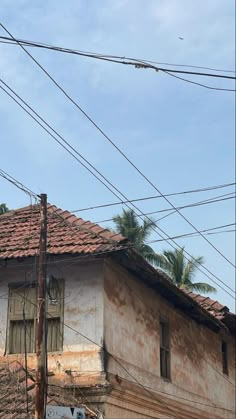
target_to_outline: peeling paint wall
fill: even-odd
[[[96,261],[79,263],[61,263],[49,265],[48,273],[59,279],[65,279],[64,300],[64,316],[63,321],[66,325],[63,331],[63,352],[49,353],[48,360],[49,370],[54,372],[54,380],[64,384],[75,384],[94,385],[107,383],[103,366],[101,350],[95,343],[102,346],[104,340],[106,349],[117,359],[118,363],[109,355],[105,357],[107,376],[111,385],[103,399],[107,418],[156,418],[207,419],[234,418],[235,398],[234,384],[235,380],[235,342],[230,335],[213,333],[209,328],[197,323],[160,296],[157,292],[148,288],[125,270],[111,261]],[[34,281],[34,264],[24,267],[24,263],[16,262],[0,268],[0,363],[17,359],[24,365],[24,355],[5,355],[8,296],[8,284],[14,282]],[[169,321],[171,338],[171,381],[160,378],[159,335],[159,324],[161,316]],[[228,343],[229,353],[229,376],[224,376],[222,372],[221,347],[222,338]],[[36,364],[35,354],[28,354],[28,368],[35,368]],[[148,388],[148,392],[138,385],[135,379]],[[95,402],[95,397],[88,392],[91,402]],[[178,414],[172,415],[170,408]]]
[[[103,345],[103,262],[74,263],[68,264],[56,263],[48,266],[48,273],[59,279],[64,279],[64,317],[63,321],[68,327],[64,326],[63,335],[63,352],[59,352],[49,353],[48,360],[48,369],[54,371],[59,378],[64,376],[63,381],[71,383],[82,382],[99,382],[101,378],[102,365],[100,348],[93,342]],[[1,298],[0,321],[0,361],[7,360],[4,356],[6,344],[7,310],[8,310],[8,284],[14,282],[22,282],[35,280],[34,273],[34,265],[27,267],[29,268],[21,267],[21,263],[17,262],[12,265],[10,263],[5,268],[1,268],[0,273],[0,296],[6,296]],[[28,366],[35,369],[36,363],[35,354],[28,354]],[[18,355],[8,355],[8,360],[17,359],[24,362],[24,356]],[[89,337],[91,341],[85,339],[82,335]],[[76,333],[73,329],[77,330],[80,333]]]
[[[193,404],[193,409],[201,407],[201,403],[205,406],[204,411],[210,413],[212,418],[219,417],[234,418],[235,402],[235,342],[229,334],[222,335],[215,333],[208,328],[199,324],[177,309],[151,289],[146,287],[125,270],[111,262],[107,262],[105,267],[104,286],[104,302],[105,342],[108,351],[116,356],[122,364],[139,382],[153,390],[158,389],[160,395],[169,394],[175,396],[175,402],[184,403],[181,398],[198,402]],[[159,334],[159,324],[161,316],[169,321],[171,341],[171,382],[160,377]],[[108,371],[121,377],[130,382],[135,381],[120,365],[110,358],[108,364]],[[228,343],[229,353],[229,376],[222,374],[221,346],[222,338]],[[212,404],[229,410],[227,411],[211,408]]]

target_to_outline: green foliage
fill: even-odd
[[[1,215],[9,211],[9,210],[6,205],[7,204],[4,203],[0,204],[0,215]]]
[[[156,264],[156,254],[154,250],[149,246],[144,243],[149,237],[151,233],[152,228],[156,226],[155,220],[145,219],[142,224],[139,222],[138,218],[133,210],[123,210],[122,214],[112,217],[115,225],[115,231],[123,236],[128,238],[131,243],[133,243],[134,247],[148,262],[152,264]]]
[[[186,260],[184,253],[184,248],[180,249],[177,249],[173,251],[165,251],[161,254],[157,255],[158,262],[158,266],[167,274],[169,278],[177,287],[186,289],[202,293],[216,292],[216,289],[210,285],[206,283],[197,283],[193,282],[193,278],[198,267],[204,263],[203,257],[197,257],[190,260]]]
[[[149,263],[162,269],[168,276],[170,280],[178,287],[201,293],[216,292],[216,289],[207,283],[196,283],[192,281],[199,265],[204,263],[203,257],[192,258],[190,261],[186,260],[184,253],[184,248],[171,251],[165,251],[161,254],[157,254],[149,245],[145,244],[151,233],[153,228],[157,226],[154,220],[146,219],[141,223],[133,210],[123,210],[122,214],[113,217],[116,232],[128,238],[131,243],[133,243],[134,247]]]

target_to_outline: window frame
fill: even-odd
[[[36,305],[37,303],[37,285],[35,281],[33,282],[13,282],[8,284],[8,304],[7,317],[6,338],[6,342],[5,353],[8,355],[21,355],[25,353],[25,351],[21,352],[12,352],[12,328],[11,323],[16,322],[33,321],[33,352],[26,352],[29,354],[36,355],[36,340],[37,318],[37,306],[32,317],[27,316],[29,315],[24,316],[22,306],[22,314],[13,315],[11,312],[12,303],[13,299],[12,294],[20,288],[22,288],[24,292],[31,288],[36,288]],[[60,278],[61,279],[56,279],[59,284],[59,290],[60,306],[59,310],[56,310],[55,315],[53,315],[55,310],[50,310],[49,305],[49,297],[47,294],[46,303],[46,313],[51,311],[51,315],[47,315],[47,319],[59,319],[60,323],[59,328],[60,339],[58,345],[58,349],[53,351],[49,350],[48,351],[50,354],[55,352],[60,353],[63,351],[64,337],[64,329],[63,325],[64,319],[64,280]],[[27,296],[23,297],[19,295],[19,299],[27,298]]]
[[[60,319],[59,332],[59,333],[61,337],[60,344],[60,348],[54,351],[52,351],[46,350],[50,353],[59,353],[63,352],[64,338],[64,299],[65,287],[65,283],[64,279],[60,278],[56,278],[52,277],[52,279],[57,281],[60,285],[60,299],[61,303],[60,306],[60,310],[54,315],[51,313],[53,313],[48,306],[49,302],[49,295],[47,295],[46,302],[46,312],[50,314],[50,315],[47,316],[47,319],[51,319],[51,320],[55,319]]]
[[[19,289],[20,293],[21,289],[25,292],[27,290],[31,288],[36,288],[36,303],[37,301],[37,288],[35,280],[32,282],[13,282],[8,284],[8,301],[7,324],[6,348],[5,352],[9,355],[20,355],[25,353],[23,352],[14,352],[10,349],[12,349],[12,339],[11,322],[16,322],[33,321],[33,328],[34,332],[33,334],[34,342],[33,347],[34,345],[34,352],[27,352],[30,354],[34,354],[36,351],[36,329],[37,313],[37,309],[34,316],[24,316],[23,311],[23,305],[22,308],[22,315],[11,315],[11,308],[13,300],[12,294]],[[27,296],[22,297],[20,294],[17,299],[26,298],[27,300]]]
[[[167,381],[171,381],[171,347],[170,326],[169,319],[161,317],[159,323],[159,327],[160,335],[159,333],[160,341],[160,352],[159,350],[160,356],[160,375],[162,379]],[[167,343],[166,345],[164,341],[163,343],[163,334],[162,325],[164,325],[167,329]],[[163,373],[163,369],[162,365],[163,361],[165,364],[165,368],[166,373]],[[163,357],[163,352],[164,354],[164,360]]]
[[[224,340],[222,340],[221,343],[221,352],[222,366],[222,370],[223,374],[228,375],[229,373],[228,353],[228,345],[226,341]],[[224,351],[223,349],[224,346]]]

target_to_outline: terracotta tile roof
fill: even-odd
[[[18,419],[34,418],[35,401],[34,400],[35,389],[34,372],[30,371],[28,373],[27,387],[28,399],[28,417],[27,414],[27,404],[25,378],[26,375],[25,370],[21,364],[17,361],[13,361],[12,363],[0,365],[0,418],[7,419],[17,418]],[[94,419],[98,417],[90,408],[74,398],[73,394],[64,391],[64,387],[60,389],[57,385],[56,391],[49,391],[47,403],[51,405],[56,405],[72,407],[82,407],[85,409],[86,419]]]
[[[120,235],[110,231],[88,221],[86,221],[73,215],[69,211],[64,211],[52,205],[48,205],[48,253],[57,255],[60,254],[91,254],[97,252],[103,252],[119,249],[128,240]],[[40,218],[39,205],[34,205],[12,211],[0,216],[0,259],[18,258],[36,255],[38,253],[39,241]]]
[[[231,312],[230,311],[228,307],[221,304],[218,301],[210,299],[209,297],[202,296],[186,290],[182,290],[195,301],[205,310],[216,319],[225,327],[226,326],[231,333],[235,336],[236,336],[236,314]]]
[[[226,306],[224,306],[217,301],[213,300],[208,297],[193,293],[193,292],[186,290],[183,289],[184,292],[194,300],[203,308],[209,313],[213,316],[219,320],[220,320],[224,319],[225,315],[229,312],[229,308]]]
[[[47,250],[49,254],[57,255],[62,254],[92,254],[102,252],[109,252],[126,248],[127,239],[119,235],[90,222],[77,217],[67,211],[63,211],[55,206],[48,204],[48,243]],[[39,206],[34,205],[12,211],[0,216],[0,259],[21,258],[38,254],[39,240],[40,217]],[[184,290],[180,290],[172,286],[172,291],[176,294],[176,298],[180,301],[182,292],[190,297],[212,316],[229,327],[235,332],[236,328],[235,314],[229,312],[228,308],[209,298]],[[139,254],[138,259],[144,263],[147,269],[155,273],[155,279],[161,276],[162,285],[166,289],[172,285],[169,280],[163,272],[159,270],[154,270]]]

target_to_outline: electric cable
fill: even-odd
[[[110,356],[117,362],[117,360],[115,356],[108,351],[100,344],[94,341],[94,340],[80,332],[80,331],[60,320],[61,324],[69,329],[78,335],[79,335],[85,339],[86,340],[95,345],[104,351]],[[216,372],[230,384],[234,387],[235,387],[233,383],[224,375],[212,366],[212,364],[205,360]],[[37,307],[37,304],[33,303],[32,301],[27,299],[24,296],[20,295],[23,300]],[[53,315],[48,312],[46,313],[48,317],[54,318]],[[141,384],[140,384],[141,386],[143,385]]]
[[[113,357],[113,359],[121,365],[123,369],[125,369],[128,374],[142,387],[143,387],[143,389],[147,390],[147,388],[140,383],[136,378],[137,377],[132,376],[128,370],[118,361],[117,360],[113,355],[109,353],[109,355]],[[90,339],[87,337],[86,337],[76,330],[74,328],[75,333],[79,334],[92,342],[91,339]],[[68,327],[68,325],[64,324],[64,326]],[[152,397],[154,396],[153,392],[152,394],[151,392]],[[97,346],[97,343],[95,342],[92,343],[95,343]],[[159,399],[158,402],[160,402]],[[162,404],[164,403],[162,402],[161,402]],[[24,299],[25,301],[25,296]],[[71,326],[70,328],[72,329]]]
[[[6,180],[11,183],[19,189],[26,193],[28,195],[34,197],[37,201],[39,197],[39,196],[21,183],[7,173],[1,169],[0,170],[0,176],[4,178]]]
[[[230,76],[218,74],[210,73],[197,72],[182,70],[163,68],[152,64],[159,64],[156,62],[148,60],[122,57],[119,56],[85,52],[68,48],[63,48],[37,42],[27,41],[22,40],[17,38],[11,38],[0,36],[1,42],[5,43],[9,40],[11,40],[10,44],[15,45],[29,46],[34,47],[47,49],[52,50],[59,52],[68,53],[90,58],[112,62],[120,64],[134,65],[137,68],[148,68],[153,69],[156,71],[167,71],[175,73],[218,78],[221,78],[235,80],[235,76]],[[205,67],[177,65],[173,64],[173,66],[182,67],[203,68]],[[234,73],[234,71],[225,71],[221,69],[220,72]],[[9,33],[4,26],[0,24],[3,28],[3,29]],[[213,88],[219,90],[231,90],[229,89],[221,89]],[[213,71],[217,71],[215,68]],[[171,64],[167,64],[168,66]]]
[[[25,40],[17,38],[13,39],[9,37],[0,36],[0,42],[13,45],[17,45],[17,41],[25,46],[38,47],[55,50],[55,51],[76,54],[91,55],[96,57],[115,58],[122,60],[138,61],[143,63],[147,63],[160,65],[164,65],[176,67],[183,67],[190,68],[203,69],[217,72],[234,73],[235,75],[236,71],[234,70],[222,69],[203,66],[192,65],[186,64],[180,64],[164,62],[159,62],[147,59],[144,59],[121,56],[112,55],[101,53],[84,51],[76,49],[68,48],[61,47],[34,41]]]
[[[23,304],[23,315],[24,333],[24,340],[25,364],[25,382],[26,400],[26,407],[27,419],[29,415],[29,407],[28,392],[28,388],[27,390],[28,384],[28,373],[27,356],[27,351],[26,334],[26,326],[25,309],[25,301]]]
[[[73,256],[67,257],[64,259],[56,260],[52,260],[47,262],[47,265],[60,265],[60,264],[65,262],[69,262],[72,264],[80,260],[91,258],[91,256],[97,257],[98,256],[113,254],[122,251],[130,249],[136,249],[135,244],[125,244],[123,245],[119,245],[121,246],[114,250],[98,251],[92,253],[94,254],[81,254],[78,256]],[[169,239],[159,239],[147,241],[144,242],[144,244],[151,244],[159,242],[167,241],[169,240],[183,238],[188,238],[198,233],[187,233],[180,235],[174,236]],[[210,234],[218,234],[227,232],[236,232],[235,228],[230,230],[225,230],[217,232],[213,232]],[[29,267],[29,263],[21,263],[21,267]],[[0,295],[0,298],[4,298],[9,294],[2,294],[4,295]],[[12,267],[8,265],[8,270]],[[231,294],[229,294],[231,297],[235,299]],[[19,289],[24,287],[24,285],[20,287],[19,288]],[[15,268],[13,265],[12,268]],[[235,225],[234,222],[233,225]],[[205,231],[207,230],[202,230]]]
[[[164,73],[168,75],[176,78],[182,81],[184,81],[191,84],[202,87],[208,89],[213,90],[224,91],[228,91],[235,92],[236,90],[234,89],[229,89],[216,87],[210,86],[191,80],[175,75],[177,74],[173,74],[168,70],[162,70]]]
[[[19,43],[10,32],[6,29],[2,23],[0,23],[2,27],[14,41],[18,43],[18,44],[24,51],[40,68],[61,91],[86,117],[96,128],[113,146],[132,166],[151,186],[157,191],[176,212],[196,231],[200,232],[193,224],[193,223],[186,218],[171,202],[168,198],[163,195],[159,189],[155,186],[153,182],[148,179],[147,177],[126,155],[105,133],[92,119],[68,94],[44,68],[27,50],[24,46]],[[236,266],[208,239],[203,235],[200,234],[203,239],[224,259],[232,266],[235,268]],[[169,72],[163,70],[164,72],[173,76],[175,76]]]
[[[49,131],[26,109],[6,90],[1,86],[0,87],[8,96],[9,96],[30,116],[53,138],[70,154],[78,161],[95,177],[109,190],[119,199],[122,199],[108,186],[83,163],[69,150]],[[59,134],[52,128],[53,133],[54,131],[63,141],[65,143],[74,151],[91,167],[113,188],[126,200],[129,199],[125,195],[116,188],[111,182],[107,180],[105,176],[99,171],[73,147]],[[203,265],[204,272],[200,267],[196,260],[196,268],[200,271],[206,276],[213,282],[216,283],[212,278],[207,275],[205,271],[209,272],[212,276],[222,283],[229,289],[234,292],[234,290],[230,287],[223,281],[214,274],[207,268]],[[10,90],[30,109],[43,121],[44,121],[46,125],[50,127],[48,123],[41,118],[22,98],[9,87]],[[152,227],[152,229],[160,235],[164,240],[164,237],[160,234],[160,230],[168,238],[170,239],[170,236],[162,229],[157,225],[156,228]],[[132,202],[131,204],[134,208],[140,212],[140,214],[135,214],[142,219],[143,212],[135,205]],[[181,248],[178,243],[171,239],[175,245],[174,247],[170,242],[171,247],[175,249],[175,246]],[[192,256],[184,249],[185,257],[188,261],[189,259],[185,256],[188,255],[192,260]],[[233,298],[234,297],[218,284],[218,286],[226,292]],[[2,83],[8,87],[6,83],[1,80]],[[128,204],[125,205],[130,209],[131,209]],[[156,229],[159,229],[158,233]],[[152,221],[151,219],[148,220]]]
[[[103,208],[108,207],[125,204],[126,203],[137,202],[162,198],[162,196],[160,195],[154,195],[156,196],[151,196],[133,199],[132,199],[128,201],[120,201],[109,203],[102,204],[94,206],[86,207],[74,210],[70,210],[70,212],[74,213]],[[203,188],[196,189],[194,190],[190,190],[165,194],[166,197],[170,196],[174,196],[188,194],[196,193],[215,190],[215,189],[219,189],[232,186],[235,186],[236,184],[234,181],[233,183],[229,183],[221,185],[211,186]]]
[[[236,198],[236,196],[234,192],[233,191],[232,193],[221,195],[217,197],[207,199],[207,200],[192,203],[182,206],[176,208],[180,209],[183,209],[196,207],[204,205],[208,205],[214,203],[222,202]],[[166,215],[168,216],[173,214],[177,211],[172,211],[172,209],[168,208],[164,209],[163,209],[150,212],[144,213],[145,216],[147,216],[159,213],[167,212],[171,212],[171,214]],[[95,221],[95,223],[99,224],[107,222],[113,221],[113,218],[103,220]],[[155,220],[155,222],[159,221],[160,219],[159,220]],[[233,196],[227,196],[229,195],[235,195]]]
[[[152,396],[152,398],[163,405],[167,405],[166,404],[158,399],[155,394],[154,394],[149,390],[147,386],[145,386],[132,374],[130,372],[117,358],[116,356],[112,354],[108,351],[101,345],[96,342],[76,329],[62,321],[61,322],[61,318],[60,321],[63,325],[63,326],[68,328],[75,333],[91,343],[95,345],[101,349],[109,355],[126,373],[141,387]],[[222,374],[216,369],[214,367],[214,370],[218,373],[227,381],[232,385],[234,384],[229,380]],[[24,300],[37,307],[37,305],[30,300],[26,299],[26,297],[20,297],[24,299]],[[53,318],[53,315],[48,312],[47,311],[47,316]],[[216,406],[209,406],[213,408]],[[209,366],[213,367],[210,363]],[[172,411],[172,413],[176,413],[174,412]],[[188,401],[188,399],[185,400]],[[170,409],[169,406],[168,409]]]

